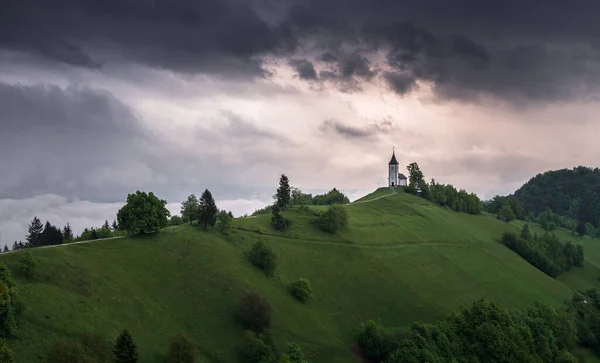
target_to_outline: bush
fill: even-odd
[[[14,356],[12,350],[7,346],[5,341],[4,339],[0,339],[0,362],[5,363],[13,363],[14,361]]]
[[[289,343],[285,355],[287,355],[289,362],[294,363],[306,363],[308,362],[304,360],[304,356],[303,352],[301,348],[298,344],[294,343]]]
[[[244,333],[243,342],[241,350],[241,355],[244,362],[251,363],[270,363],[275,362],[275,355],[272,346],[266,341],[270,340],[263,335],[247,329]]]
[[[346,209],[342,205],[336,204],[329,207],[327,211],[322,214],[317,218],[316,223],[321,229],[329,233],[334,233],[348,225],[348,215]]]
[[[0,265],[0,337],[10,337],[15,333],[16,329],[15,313],[22,309],[17,290],[9,269],[4,265]]]
[[[38,273],[38,266],[32,255],[28,251],[20,260],[19,270],[22,275],[27,278],[30,279],[34,278]]]
[[[272,249],[261,240],[258,240],[253,246],[247,254],[250,261],[253,265],[261,269],[269,276],[273,274],[276,268],[276,256]]]
[[[167,363],[192,363],[196,361],[197,354],[195,344],[183,334],[178,334],[172,338],[170,345],[169,352],[167,358]]]
[[[220,233],[225,236],[229,235],[229,234],[231,230],[232,220],[233,218],[226,212],[227,211],[221,210],[217,216],[217,227]]]
[[[301,301],[305,301],[310,298],[312,298],[312,290],[310,284],[308,280],[301,277],[298,281],[291,283],[288,287],[290,291],[294,297]]]
[[[241,297],[238,308],[237,317],[240,322],[245,329],[249,329],[256,332],[262,332],[270,327],[272,309],[269,303],[263,296],[256,292],[248,292]]]
[[[171,216],[169,223],[170,226],[176,226],[180,225],[184,223],[184,221],[182,217],[178,215],[175,215]]]
[[[390,337],[389,337],[384,333],[383,328],[380,323],[372,320],[367,321],[367,322],[360,324],[357,330],[357,341],[362,349],[365,356],[370,360],[374,362],[380,362],[386,359],[387,355],[394,350],[394,344]]]

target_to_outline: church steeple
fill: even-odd
[[[398,161],[396,160],[395,153],[395,147],[393,147],[393,154],[391,159],[388,165],[399,165]]]

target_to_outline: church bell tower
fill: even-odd
[[[394,147],[392,157],[388,165],[389,176],[388,177],[388,183],[390,187],[395,187],[399,186],[399,164],[395,156],[395,149]]]

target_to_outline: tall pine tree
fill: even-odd
[[[288,177],[283,173],[280,178],[279,184],[279,188],[277,189],[277,193],[275,197],[276,199],[276,203],[280,209],[284,209],[289,204],[290,200],[291,189]]]
[[[110,226],[108,221],[106,219],[102,227],[102,229],[107,231],[110,230]]]
[[[118,230],[118,226],[116,220],[113,220],[112,225],[112,227],[113,231],[117,231]]]
[[[74,238],[72,231],[72,230],[69,223],[67,223],[67,224],[63,229],[62,236],[63,234],[63,241],[65,242],[69,242],[73,240]]]
[[[134,343],[131,335],[126,328],[118,337],[115,344],[113,352],[114,352],[115,360],[116,363],[135,363],[138,361],[139,357],[138,351],[136,346]]]
[[[215,202],[210,192],[207,188],[202,194],[199,202],[198,215],[198,223],[204,225],[204,230],[206,230],[208,225],[214,227],[216,223],[217,219],[218,210]]]
[[[41,238],[44,227],[40,220],[35,216],[30,225],[28,229],[28,234],[26,237],[28,247],[35,247],[41,245]]]

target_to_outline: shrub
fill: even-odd
[[[241,297],[238,308],[237,317],[244,328],[257,332],[262,332],[270,327],[270,322],[272,309],[266,298],[256,292],[248,292]]]
[[[244,362],[251,363],[270,363],[275,362],[275,355],[272,347],[266,340],[264,335],[248,330],[244,332],[243,342],[241,350],[241,355]]]
[[[337,204],[329,207],[327,211],[322,214],[317,218],[316,223],[321,229],[325,231],[330,233],[334,233],[348,225],[348,215],[346,209],[341,205]]]
[[[14,314],[23,308],[18,297],[18,292],[17,290],[9,269],[4,265],[0,265],[0,337],[9,337],[13,335],[16,329],[16,323]]]
[[[0,362],[5,363],[13,363],[14,361],[14,356],[12,350],[7,346],[5,341],[4,339],[0,339]]]
[[[289,362],[294,363],[307,363],[304,359],[304,355],[302,350],[301,348],[298,344],[294,343],[289,343],[285,355],[287,355],[289,359]]]
[[[288,287],[290,291],[294,297],[301,301],[305,301],[310,298],[312,298],[312,290],[308,279],[301,278],[297,281],[291,283]]]
[[[217,227],[219,231],[221,234],[226,236],[230,234],[232,221],[233,218],[226,212],[227,211],[221,210],[217,216]]]
[[[276,268],[276,256],[272,249],[261,240],[258,240],[253,246],[247,254],[249,259],[252,264],[261,269],[269,276],[273,274]]]
[[[115,344],[113,352],[115,357],[115,363],[135,363],[138,361],[139,357],[136,345],[135,346],[131,335],[126,328],[118,337]]]
[[[196,361],[196,356],[197,356],[195,344],[183,334],[176,334],[171,340],[169,351],[167,358],[167,363],[192,363]]]
[[[363,350],[364,355],[370,360],[376,362],[380,362],[384,360],[390,352],[394,350],[394,345],[391,339],[384,333],[383,328],[380,323],[372,320],[367,321],[367,322],[360,324],[357,330],[357,341]]]
[[[20,260],[19,271],[25,277],[29,279],[33,278],[37,275],[38,271],[38,266],[31,253],[27,252]]]

